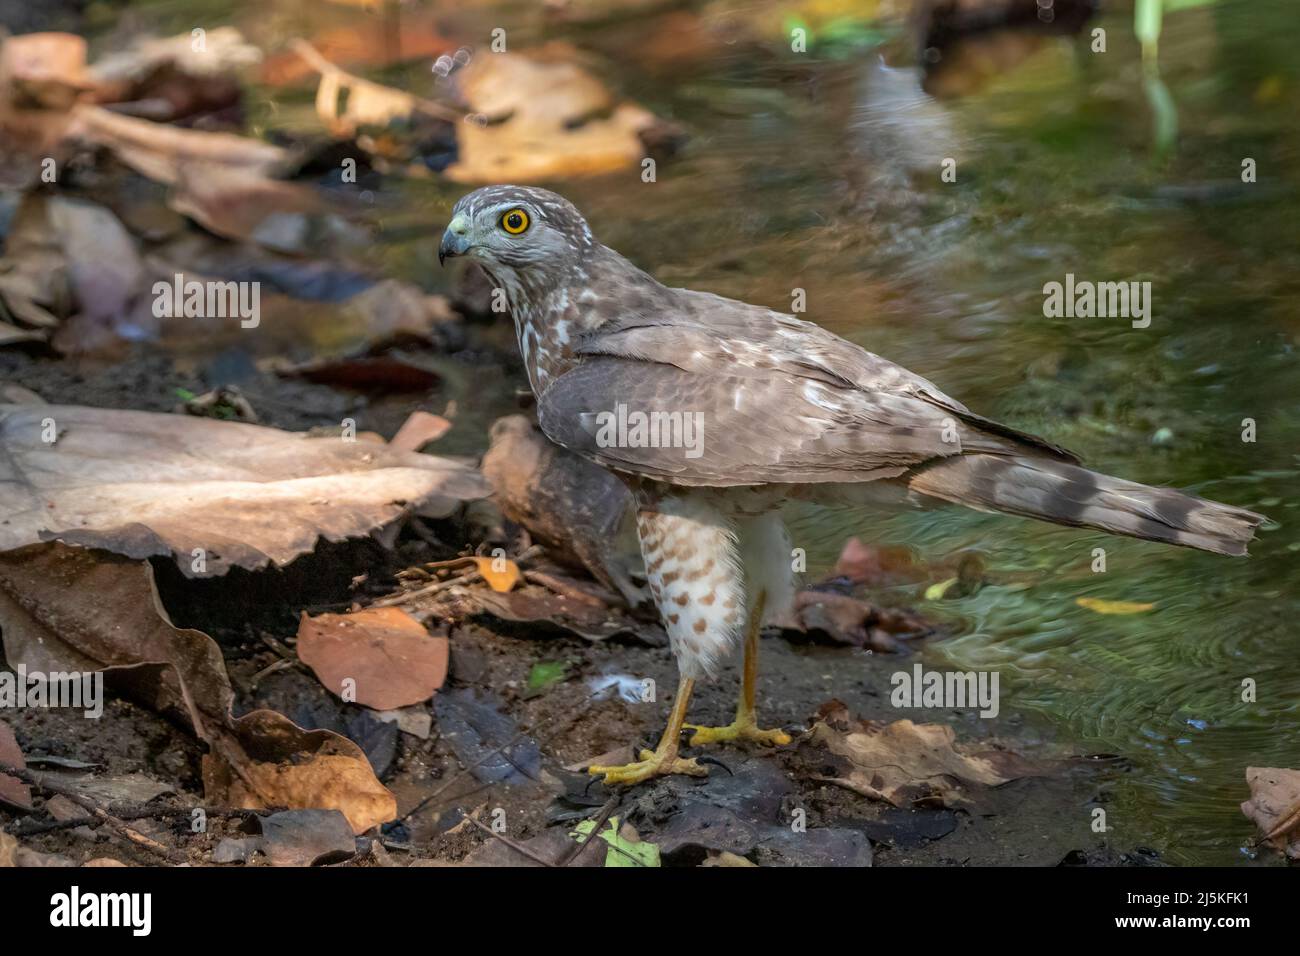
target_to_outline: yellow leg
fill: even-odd
[[[766,591],[759,591],[748,622],[745,641],[742,684],[734,721],[726,727],[706,727],[690,724],[683,725],[694,731],[689,743],[693,746],[711,743],[745,739],[773,745],[785,745],[790,743],[792,738],[780,729],[769,730],[758,728],[755,704],[758,667],[758,652],[761,621],[766,599]]]
[[[707,768],[698,764],[694,758],[684,760],[678,756],[680,736],[694,683],[693,679],[682,677],[679,682],[676,696],[667,726],[655,751],[641,750],[638,761],[624,765],[614,766],[590,766],[587,771],[594,775],[603,775],[605,784],[636,784],[655,776],[670,774],[686,774],[694,776],[707,776]]]

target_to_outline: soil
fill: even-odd
[[[550,628],[476,618],[452,629],[451,673],[445,692],[471,687],[495,702],[544,755],[539,784],[486,786],[475,779],[435,723],[427,740],[387,728],[357,706],[338,703],[300,664],[261,673],[281,659],[272,645],[293,646],[299,610],[338,610],[355,599],[395,591],[397,570],[448,555],[407,530],[391,552],[370,541],[324,546],[285,569],[190,582],[168,565],[158,564],[160,591],[174,623],[207,631],[222,647],[240,707],[273,706],[295,719],[344,732],[363,746],[405,815],[432,796],[429,804],[372,840],[347,865],[445,864],[463,860],[490,839],[458,823],[475,808],[503,809],[512,840],[521,843],[543,832],[575,795],[595,812],[613,791],[564,767],[579,767],[620,747],[653,745],[661,731],[677,680],[671,652],[630,639],[594,642]],[[816,778],[834,775],[827,752],[799,737],[821,705],[836,697],[857,717],[892,721],[900,715],[889,705],[890,675],[910,659],[856,648],[802,644],[771,636],[763,641],[759,713],[762,724],[789,729],[796,743],[776,750],[731,745],[707,749],[718,760],[708,781],[666,780],[623,791],[617,813],[652,840],[685,788],[706,789],[759,760],[762,773],[778,772],[789,784],[782,812],[803,809],[809,830],[831,827],[859,830],[872,840],[875,865],[1045,865],[1098,862],[1150,862],[1154,854],[1138,847],[1112,847],[1088,828],[1089,808],[1105,802],[1108,775],[1124,771],[1109,762],[1066,764],[1073,768],[979,792],[963,809],[897,809]],[[25,755],[54,755],[97,764],[107,773],[142,772],[176,787],[158,806],[189,808],[202,805],[201,746],[190,733],[127,700],[113,699],[98,723],[61,710],[19,709],[6,716]],[[198,393],[210,387],[198,372],[182,370],[170,356],[140,345],[117,364],[90,366],[10,352],[0,353],[0,382],[22,384],[52,402],[165,411],[176,407],[176,388]],[[391,436],[407,413],[442,401],[427,395],[394,396],[377,403],[324,387],[262,374],[248,389],[265,423],[295,429],[335,425],[345,407],[360,427]],[[962,742],[984,741],[1038,758],[1070,756],[1037,725],[1006,709],[998,719],[982,719],[972,712],[928,710],[916,720],[950,722]],[[27,847],[80,862],[103,855],[142,865],[157,860],[100,830],[51,831],[23,839]],[[184,850],[193,865],[207,865],[222,837],[247,835],[240,819],[211,819],[207,833],[191,834],[187,815],[169,821],[141,820],[136,827]],[[689,718],[701,724],[729,723],[739,680],[738,660],[732,660],[716,681],[698,683]],[[652,678],[661,690],[654,703],[594,699],[588,679],[608,673]],[[567,662],[567,678],[534,696],[524,690],[535,663]],[[665,855],[665,864],[695,865],[706,853],[696,846]],[[16,817],[0,810],[0,822],[10,825]]]

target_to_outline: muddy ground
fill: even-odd
[[[280,660],[295,639],[298,611],[340,610],[397,589],[397,570],[446,556],[427,529],[407,529],[391,552],[372,541],[326,546],[280,570],[190,582],[164,562],[158,564],[161,594],[175,625],[202,629],[220,643],[238,696],[237,711],[269,705],[303,725],[333,728],[357,741],[397,800],[404,821],[387,826],[377,841],[362,840],[349,865],[454,863],[464,859],[527,865],[525,857],[462,822],[465,812],[502,810],[512,842],[533,840],[551,824],[591,816],[617,795],[617,814],[647,840],[666,839],[665,864],[697,865],[733,841],[748,859],[762,863],[863,863],[873,855],[875,865],[1042,865],[1157,861],[1149,848],[1112,846],[1088,828],[1090,808],[1106,804],[1108,780],[1125,771],[1121,760],[1059,759],[1048,773],[969,793],[970,802],[956,808],[894,808],[820,779],[835,775],[834,758],[799,735],[825,703],[838,698],[859,718],[893,721],[901,715],[889,703],[891,673],[912,663],[912,656],[792,641],[772,631],[762,643],[760,719],[794,733],[795,744],[777,751],[738,745],[706,749],[719,762],[705,781],[676,778],[615,793],[573,768],[627,745],[654,745],[672,699],[669,691],[653,704],[594,698],[589,679],[610,673],[652,678],[665,691],[676,686],[675,664],[668,649],[631,637],[594,642],[545,624],[508,624],[482,615],[451,628],[451,673],[443,694],[472,690],[501,711],[541,753],[538,782],[511,785],[479,781],[434,721],[427,740],[378,722],[362,707],[337,702],[302,664]],[[124,699],[114,699],[98,723],[58,710],[20,709],[9,716],[23,753],[71,758],[98,765],[110,774],[142,772],[176,787],[158,806],[202,806],[201,746],[189,732]],[[119,364],[84,365],[10,352],[0,355],[0,381],[25,386],[52,402],[162,411],[175,407],[177,388],[199,393],[208,388],[201,371],[181,371],[169,356],[140,346]],[[336,426],[341,414],[356,415],[359,427],[390,436],[410,411],[445,405],[445,396],[415,394],[370,401],[360,396],[264,374],[248,385],[264,423],[292,429]],[[1082,757],[1044,734],[1042,726],[1005,706],[999,719],[981,719],[972,712],[928,710],[916,719],[951,723],[964,744],[982,742],[1041,760]],[[145,865],[150,855],[100,831],[43,832],[24,839],[28,847],[79,862],[105,856]],[[215,820],[206,834],[189,834],[185,821],[145,820],[138,827],[184,849],[193,865],[210,864],[219,841],[241,833],[239,820]],[[698,684],[689,719],[706,724],[728,722],[740,676],[735,658],[717,681]],[[713,813],[725,808],[759,829],[758,835],[715,834],[679,833],[684,809],[701,800]],[[802,809],[809,832],[828,829],[838,837],[814,852],[781,836]],[[538,695],[525,692],[534,664],[565,661],[568,676]],[[477,349],[473,362],[510,366],[508,358]]]

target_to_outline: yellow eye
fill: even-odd
[[[526,212],[520,208],[515,208],[504,213],[499,221],[502,228],[511,235],[518,235],[524,232],[529,226],[529,218]]]

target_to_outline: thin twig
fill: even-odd
[[[170,849],[131,827],[120,818],[109,813],[92,800],[73,789],[50,781],[27,770],[0,763],[0,774],[12,776],[44,791],[64,796],[88,812],[123,838],[174,863],[185,863],[188,858],[182,853]]]
[[[602,808],[598,816],[594,827],[586,839],[576,841],[576,845],[566,853],[559,863],[560,867],[567,867],[586,847],[592,839],[598,838],[599,831],[603,827],[618,805],[620,799],[616,796],[610,798]]]
[[[399,93],[408,98],[413,108],[438,118],[458,122],[465,118],[464,113],[430,100],[424,99],[402,91],[397,91],[347,72],[328,60],[307,41],[300,39],[290,40],[290,48],[315,71],[323,75],[330,75],[354,88],[369,88]]]
[[[485,825],[472,816],[468,815],[464,818],[480,830],[497,839],[513,850],[545,867],[555,867],[557,864],[547,860],[525,847]]]

